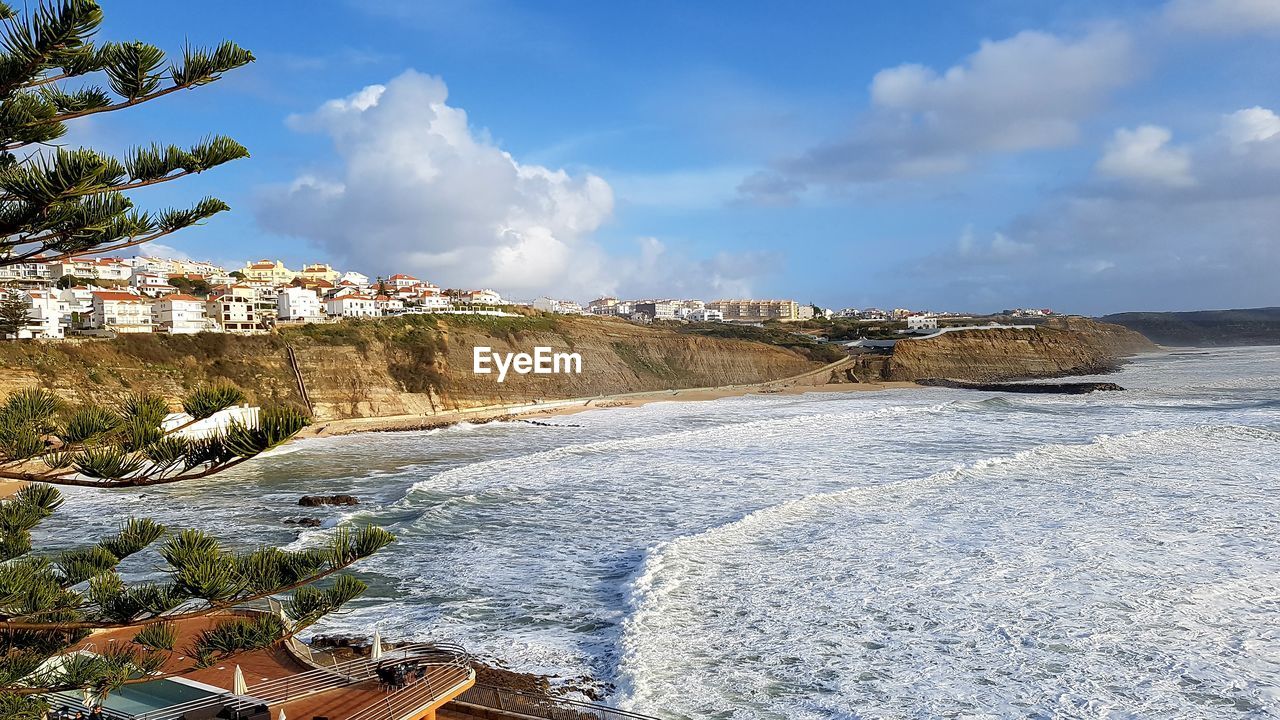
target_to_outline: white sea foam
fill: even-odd
[[[1130,390],[1084,396],[1008,395],[944,390],[737,398],[708,403],[665,403],[580,414],[565,429],[495,422],[440,431],[309,440],[287,455],[247,464],[216,479],[133,494],[74,490],[41,539],[82,537],[110,529],[123,512],[152,512],[168,524],[207,526],[234,541],[302,547],[323,541],[337,524],[379,523],[397,532],[398,544],[359,566],[370,594],[315,630],[366,634],[375,623],[386,636],[455,640],[519,669],[593,678],[628,707],[669,718],[1042,717],[1261,717],[1280,712],[1275,678],[1280,677],[1280,496],[1274,460],[1280,448],[1280,351],[1267,349],[1149,357],[1111,378]],[[358,494],[357,508],[298,509],[299,494]],[[323,519],[325,527],[302,530],[282,526],[280,518],[301,513]],[[142,556],[129,567],[144,576],[156,562]]]

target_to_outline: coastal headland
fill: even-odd
[[[309,434],[332,434],[372,430],[413,429],[510,416],[531,417],[662,401],[707,400],[742,394],[864,390],[911,386],[921,378],[995,382],[1101,373],[1116,369],[1124,357],[1157,348],[1138,332],[1074,316],[1032,328],[952,332],[925,339],[902,339],[889,351],[859,352],[785,333],[770,333],[771,341],[706,336],[663,325],[644,326],[615,320],[538,313],[514,317],[416,316],[285,327],[272,334],[244,337],[220,334],[120,336],[109,340],[13,343],[0,347],[0,392],[43,386],[68,399],[110,403],[141,389],[174,400],[200,384],[230,382],[243,389],[250,403],[283,402],[307,406],[316,420]],[[515,353],[543,345],[579,353],[584,360],[581,374],[510,375],[505,382],[472,372],[472,348],[481,345]]]

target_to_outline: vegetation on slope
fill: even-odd
[[[676,326],[677,332],[717,338],[753,341],[775,346],[794,351],[811,360],[822,362],[833,362],[844,356],[844,352],[838,348],[816,341],[813,337],[796,333],[793,325],[773,325],[762,327],[724,323],[694,323]]]

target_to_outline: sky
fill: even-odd
[[[596,2],[485,0],[315,0],[307,2],[164,3],[104,0],[103,40],[143,39],[170,51],[232,39],[255,53],[256,62],[207,87],[76,123],[67,141],[117,153],[150,141],[190,145],[210,134],[227,134],[247,146],[253,156],[183,181],[136,192],[140,207],[186,206],[207,193],[228,201],[233,210],[170,239],[157,251],[236,265],[261,258],[323,262],[375,276],[403,271],[446,287],[492,287],[510,297],[778,297],[837,308],[870,306],[984,312],[1013,307],[1047,307],[1081,314],[1280,305],[1280,3],[1273,0],[1012,0],[852,2]]]

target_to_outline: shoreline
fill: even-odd
[[[773,395],[794,396],[810,393],[870,392],[899,389],[918,389],[924,386],[906,380],[874,383],[830,383],[818,385],[794,385],[770,388],[772,384],[642,392],[530,404],[526,403],[447,412],[430,415],[391,416],[341,419],[319,422],[302,430],[295,439],[332,437],[369,432],[400,432],[437,429],[471,421],[488,422],[506,420],[560,417],[595,410],[639,407],[656,402],[700,402],[753,395]]]

